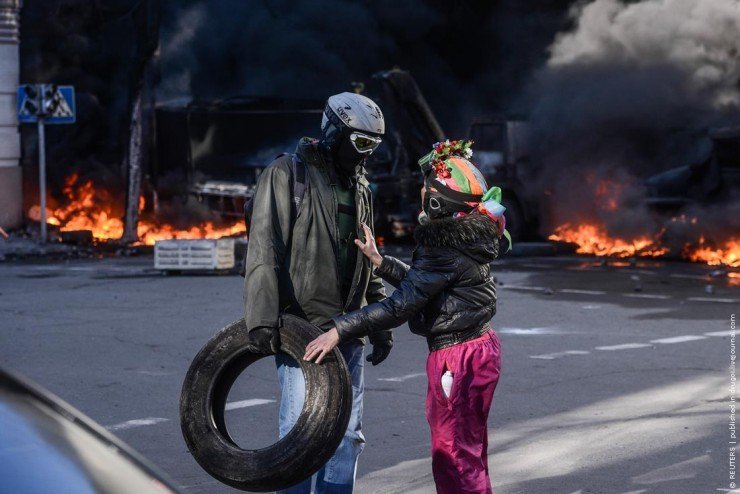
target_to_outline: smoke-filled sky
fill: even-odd
[[[570,2],[552,0],[536,2],[505,1],[383,0],[348,1],[344,0],[294,1],[290,0],[228,1],[187,0],[166,2],[166,13],[163,19],[162,54],[163,80],[159,93],[162,100],[191,94],[196,97],[217,98],[235,94],[263,94],[323,99],[330,94],[348,89],[353,81],[369,81],[373,73],[397,66],[411,71],[447,130],[462,132],[473,112],[504,110],[521,90],[529,73],[547,60],[546,47],[567,20],[565,13]]]
[[[453,1],[443,0],[162,0],[91,2],[84,0],[47,0],[43,2],[25,2],[22,20],[22,65],[24,81],[53,81],[77,85],[80,114],[76,128],[51,131],[51,169],[62,170],[79,158],[118,167],[124,146],[132,67],[140,62],[142,36],[153,29],[141,26],[142,19],[155,19],[151,11],[161,6],[159,101],[186,98],[218,99],[236,95],[268,95],[324,99],[327,95],[347,89],[352,81],[368,81],[373,73],[396,66],[411,71],[449,136],[463,135],[472,116],[497,112],[528,114],[534,128],[533,144],[544,164],[536,194],[547,184],[561,190],[585,190],[584,181],[604,178],[624,184],[639,184],[645,175],[705,158],[708,148],[701,129],[740,122],[740,3],[736,0],[541,0]],[[589,201],[588,194],[566,194],[556,209],[569,218]],[[612,216],[613,224],[640,224],[645,211],[632,210],[632,218]],[[61,151],[54,153],[55,134],[64,135],[57,140]]]
[[[734,0],[553,1],[474,1],[412,0],[403,2],[327,0],[317,1],[226,1],[188,0],[166,2],[162,30],[162,83],[159,89],[160,99],[184,97],[219,98],[236,94],[263,94],[321,99],[332,93],[347,89],[351,81],[368,81],[374,72],[397,66],[411,71],[449,134],[462,135],[472,117],[497,111],[530,115],[538,130],[538,146],[551,155],[565,138],[606,149],[616,143],[583,137],[584,133],[642,135],[650,142],[676,128],[703,128],[731,121],[739,101],[740,3]],[[654,162],[675,158],[676,145],[686,161],[696,160],[697,144],[669,144],[671,149],[635,150]],[[644,147],[639,138],[630,145]]]

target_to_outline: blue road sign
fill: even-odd
[[[39,106],[45,102],[45,106],[51,107],[52,111],[44,117],[44,124],[68,124],[75,123],[76,117],[75,92],[73,86],[57,86],[47,85],[23,85],[18,87],[17,100],[18,119],[19,123],[36,123],[38,119]]]

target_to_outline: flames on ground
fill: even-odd
[[[718,240],[711,240],[700,231],[702,222],[696,217],[683,214],[672,217],[656,230],[655,234],[615,235],[609,232],[607,221],[613,221],[621,209],[625,207],[626,187],[610,180],[597,180],[592,176],[588,176],[585,183],[592,188],[591,205],[583,214],[588,214],[591,219],[578,222],[572,221],[562,223],[548,236],[549,240],[577,244],[576,253],[620,258],[635,257],[649,257],[678,256],[689,261],[717,265],[740,267],[740,237],[729,237]],[[681,231],[680,247],[676,248],[676,240],[667,238],[675,235],[675,231]],[[688,234],[695,237],[690,239],[683,238]]]
[[[712,242],[702,235],[695,241],[685,243],[678,253],[664,243],[665,227],[653,235],[622,237],[610,235],[604,225],[596,221],[563,223],[555,229],[548,239],[577,244],[577,253],[621,258],[634,257],[659,257],[678,254],[683,258],[693,262],[740,267],[740,238],[732,237],[719,242]],[[124,231],[121,208],[116,206],[116,199],[107,189],[95,186],[92,180],[80,180],[78,174],[72,174],[66,179],[62,192],[65,200],[63,205],[53,206],[47,210],[47,223],[64,231],[90,230],[95,241],[102,242],[119,239]],[[153,217],[146,210],[145,198],[141,196],[139,206],[141,216],[138,227],[139,244],[152,245],[158,240],[179,239],[218,238],[242,234],[246,231],[242,220],[236,220],[225,224],[214,221],[203,221],[187,227],[178,227]],[[619,208],[623,189],[607,181],[595,181],[589,177],[588,182],[594,185],[596,210],[612,212]],[[698,219],[682,215],[671,219],[673,223],[696,225]],[[36,220],[40,219],[39,206],[33,206],[28,213],[29,218]]]
[[[660,245],[659,238],[643,236],[634,238],[617,238],[609,236],[602,226],[594,224],[582,224],[574,225],[567,223],[556,228],[554,233],[549,236],[549,240],[578,244],[577,253],[624,258],[637,256],[644,257],[659,257],[668,253],[669,249]]]
[[[577,244],[577,253],[623,258],[630,257],[659,257],[672,254],[671,249],[663,244],[661,237],[664,231],[652,237],[644,236],[629,238],[620,238],[608,235],[604,227],[594,224],[565,224],[556,228],[554,233],[549,236],[550,240]],[[708,242],[704,236],[700,236],[697,242],[685,243],[679,254],[682,258],[695,262],[705,263],[709,265],[723,265],[735,267],[740,267],[740,238],[732,238],[716,243]]]
[[[113,195],[104,188],[96,187],[92,180],[81,181],[76,173],[66,178],[62,192],[64,196],[64,205],[47,209],[47,224],[58,227],[61,232],[69,231],[90,230],[95,241],[101,242],[120,239],[124,231],[124,224],[120,207],[116,207]],[[142,195],[139,201],[140,218],[137,229],[139,240],[138,244],[153,245],[157,240],[174,239],[214,239],[245,233],[244,221],[239,220],[222,223],[215,221],[204,221],[184,228],[175,226],[152,217],[145,211],[146,201]],[[37,204],[28,211],[29,219],[40,220],[40,208]]]
[[[736,238],[731,238],[717,245],[710,245],[702,235],[696,245],[687,244],[682,252],[682,256],[694,262],[704,262],[710,265],[726,265],[736,267],[740,267],[740,237]]]

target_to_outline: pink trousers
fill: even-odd
[[[438,494],[484,494],[493,492],[489,477],[487,451],[488,442],[487,421],[495,389],[499,379],[501,364],[501,351],[499,339],[494,331],[490,331],[479,338],[430,353],[427,362],[428,389],[426,403],[426,415],[431,431],[433,473]],[[449,398],[444,395],[440,379],[447,369],[453,373],[453,382]]]

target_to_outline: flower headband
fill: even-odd
[[[443,142],[438,142],[434,144],[432,151],[418,160],[421,170],[426,177],[433,168],[441,178],[449,178],[449,173],[444,164],[444,160],[454,156],[470,159],[473,154],[472,148],[473,140],[456,140],[450,141],[449,139]]]
[[[450,172],[444,161],[455,156],[470,159],[473,154],[472,148],[473,140],[447,140],[435,143],[432,151],[417,161],[425,177],[433,170],[438,178],[443,179],[450,178]],[[502,191],[500,187],[494,185],[486,191],[480,201],[471,212],[477,212],[485,215],[492,219],[499,226],[499,230],[508,242],[508,251],[512,249],[513,244],[511,236],[506,227],[504,212],[506,208],[502,204]],[[461,211],[460,215],[469,214]]]

